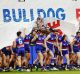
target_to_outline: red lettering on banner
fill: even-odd
[[[79,22],[80,20],[80,8],[78,9],[76,9],[76,17]]]
[[[53,22],[52,23],[51,25],[50,21],[47,25],[51,28],[56,28],[60,26],[60,20],[57,20]]]
[[[51,23],[50,22],[46,24],[49,26],[49,27],[54,29],[55,28],[56,28],[60,26],[60,20],[57,20]],[[57,32],[61,35],[64,33],[59,29],[57,29]]]

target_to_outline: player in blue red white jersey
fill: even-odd
[[[32,41],[35,41],[36,39],[36,46],[37,58],[35,62],[36,64],[39,60],[39,62],[41,66],[41,70],[44,70],[44,65],[43,67],[44,62],[43,61],[43,55],[45,52],[44,40],[46,36],[45,36],[41,30],[37,31],[40,33],[38,34],[36,34],[36,35]],[[42,55],[42,53],[43,53],[43,54]]]
[[[22,62],[24,58],[25,52],[24,42],[24,38],[21,36],[21,32],[19,30],[17,33],[17,37],[14,43],[16,44],[14,44],[16,48],[17,46],[17,54],[18,58],[16,59],[18,59],[18,63],[17,63],[19,67],[18,68],[19,71],[22,71]]]
[[[43,29],[41,29],[40,32],[40,34],[38,34],[38,37],[36,41],[36,45],[39,41],[42,41],[43,43],[41,47],[42,47],[42,50],[41,51],[43,55],[43,62],[45,70],[47,65],[46,63],[47,55],[46,49],[44,43],[44,39],[46,38],[46,31]],[[42,38],[41,40],[39,39]]]
[[[77,53],[78,61],[77,62],[78,66],[76,67],[80,68],[80,32],[77,32],[75,37],[72,42],[73,47],[73,51],[76,55]]]
[[[56,37],[56,43],[54,43],[55,55],[55,57],[59,55],[60,55],[60,51],[59,51],[58,47],[60,44],[62,39],[62,35],[61,35],[56,31],[55,35]]]
[[[62,40],[60,44],[60,48],[59,49],[63,57],[64,56],[67,60],[67,68],[65,69],[71,69],[73,67],[70,65],[69,54],[69,44],[70,44],[66,35],[63,35]]]
[[[51,63],[53,66],[54,62],[54,44],[55,46],[57,42],[56,41],[57,37],[56,36],[56,31],[50,28],[50,32],[46,38],[45,39],[45,44],[46,50],[49,54],[51,58],[50,60],[53,62]]]
[[[55,36],[56,34],[56,42],[54,44],[54,48],[55,50],[54,55],[56,63],[55,67],[56,65],[56,69],[57,68],[61,70],[62,68],[63,70],[62,66],[62,62],[63,60],[60,52],[58,47],[60,44],[62,40],[62,35],[60,35],[56,30]]]
[[[29,35],[25,35],[24,42],[25,47],[25,51],[26,61],[25,62],[27,71],[31,71],[27,68],[29,68],[28,65],[28,63],[30,59],[30,46],[31,34],[27,34]]]
[[[56,36],[54,34],[55,30],[50,29],[51,33],[48,33],[50,34],[46,37],[45,42],[46,50],[50,52],[51,56],[54,57],[53,52],[52,54],[53,46],[53,42],[57,41],[56,40]]]

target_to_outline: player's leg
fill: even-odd
[[[45,67],[46,65],[46,64],[47,52],[45,52],[47,51],[43,52],[43,60],[44,62],[43,61]]]
[[[42,48],[43,60],[44,68],[46,71],[46,66],[47,66],[46,62],[47,54],[46,50],[43,46]]]
[[[76,54],[78,59],[77,60],[77,66],[78,70],[80,67],[80,52],[78,46],[73,46],[73,50],[75,54]]]
[[[50,66],[51,58],[50,54],[47,52],[46,63],[46,69],[49,70],[50,70]]]
[[[30,51],[29,44],[26,44],[25,47],[25,53],[26,61],[25,62],[26,66],[26,70],[29,71],[30,71],[28,63],[29,63],[30,57]]]
[[[43,61],[43,56],[41,52],[38,52],[38,54],[39,62],[41,66],[41,70],[44,70]]]
[[[9,71],[10,70],[9,66],[10,62],[10,55],[6,55],[6,69],[4,70]]]
[[[54,64],[54,53],[53,44],[46,43],[48,44],[47,45],[49,49],[49,51],[48,52],[51,57],[51,64],[55,65]]]
[[[16,48],[12,48],[12,51],[10,59],[10,67],[14,69],[15,69],[16,65],[15,66],[16,59],[16,55],[17,51],[16,53]]]
[[[72,69],[72,65],[70,65],[70,63],[69,52],[68,50],[64,50],[66,51],[62,51],[64,52],[64,56],[66,57],[67,61],[67,69]]]
[[[66,54],[65,56],[67,60],[67,68],[70,69],[71,67],[70,68],[70,63],[69,54]]]
[[[18,53],[17,59],[18,67],[18,71],[22,71],[22,65],[21,60],[22,50],[23,49],[19,48],[18,49],[17,55]]]
[[[15,58],[15,54],[13,52],[10,57],[10,64],[9,65],[10,69],[14,69],[15,67],[14,68]]]
[[[78,68],[80,68],[80,52],[77,52],[77,53],[78,61],[77,59]]]
[[[55,60],[54,57],[54,49],[53,44],[47,43],[47,47],[49,48],[49,51],[46,52],[48,52],[50,56],[50,62],[51,60],[50,65],[51,70],[52,69],[55,68],[56,70],[54,63],[55,63],[54,60]]]
[[[61,55],[57,55],[56,60],[56,67],[60,70],[66,69],[63,67],[63,59]]]
[[[34,61],[33,63],[34,65],[39,61],[38,56]]]

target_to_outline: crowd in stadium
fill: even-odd
[[[64,34],[65,35],[60,35],[56,29],[49,28],[43,25],[43,20],[41,18],[37,18],[36,25],[37,23],[37,27],[35,28],[33,28],[32,32],[29,34],[28,35],[24,34],[24,36],[22,36],[22,32],[20,31],[19,31],[16,33],[17,37],[15,40],[14,42],[13,40],[13,44],[12,46],[8,46],[1,49],[0,52],[0,71],[6,70],[4,71],[10,71],[12,69],[20,71],[23,71],[24,68],[26,71],[32,71],[33,68],[36,68],[36,70],[40,69],[41,71],[50,70],[69,70],[76,69],[80,70],[80,31],[76,32],[76,37],[75,35],[72,41],[70,41],[68,40],[68,36]],[[30,50],[30,46],[32,46],[30,45],[35,46],[35,50],[33,51],[36,51],[37,55],[37,57],[34,61],[32,65],[29,64],[30,56],[31,55]],[[63,57],[67,58],[66,59],[66,63],[64,63],[64,61]]]

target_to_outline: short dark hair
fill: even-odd
[[[17,34],[17,36],[20,36],[21,35],[21,31],[18,31]]]
[[[77,36],[80,32],[78,32],[80,31],[76,32],[76,34]]]
[[[64,34],[62,38],[62,42],[64,39],[67,35]]]
[[[56,32],[56,30],[52,29],[51,27],[50,30],[49,28],[50,32]]]

